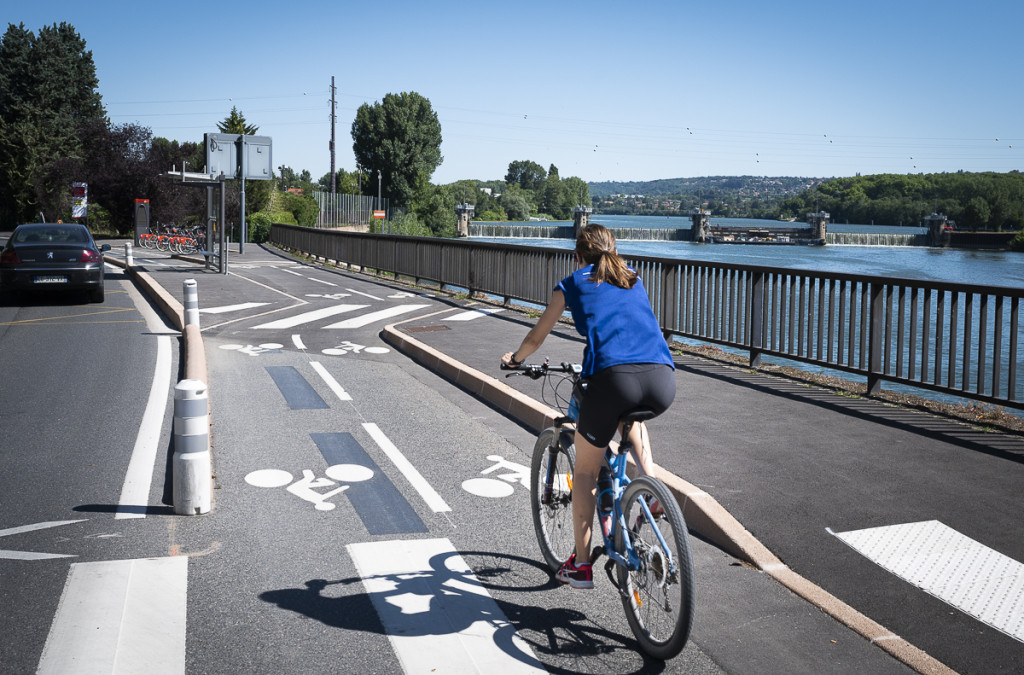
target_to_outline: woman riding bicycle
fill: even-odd
[[[596,505],[596,487],[606,448],[618,429],[621,415],[640,406],[660,414],[669,407],[675,396],[674,364],[641,280],[617,253],[614,236],[603,226],[591,223],[578,232],[575,253],[578,269],[556,285],[546,309],[515,352],[508,352],[501,358],[504,365],[515,368],[539,348],[567,308],[571,312],[577,331],[586,338],[582,375],[588,384],[581,400],[574,440],[576,455],[572,492],[575,550],[556,575],[557,580],[577,588],[593,588],[590,559],[592,527]],[[647,474],[653,470],[649,440],[644,424],[633,425],[630,438],[638,452],[641,469]]]

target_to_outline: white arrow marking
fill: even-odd
[[[85,522],[84,518],[83,520],[58,521],[50,521],[23,526],[0,530],[0,537],[9,536],[37,530],[51,528],[74,523]],[[30,560],[36,560],[69,557],[78,557],[73,555],[40,553],[0,549],[0,558],[7,559]]]

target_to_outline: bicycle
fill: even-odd
[[[694,616],[694,574],[685,521],[678,503],[665,485],[653,476],[641,475],[631,480],[626,471],[628,454],[640,465],[628,436],[633,424],[653,418],[653,411],[638,409],[623,414],[622,444],[615,450],[609,447],[605,455],[609,481],[598,483],[599,528],[604,544],[594,549],[590,560],[595,566],[600,555],[606,555],[605,572],[619,593],[630,629],[647,655],[663,661],[678,655],[688,640]],[[557,409],[564,413],[538,435],[531,463],[531,509],[537,537],[544,559],[554,574],[574,551],[571,493],[575,460],[574,431],[582,369],[579,364],[564,363],[553,367],[546,361],[542,364],[523,364],[506,376],[523,375],[535,380],[564,375],[552,388]],[[563,382],[571,382],[572,392],[568,397],[558,390]],[[611,496],[610,511],[602,515],[601,502]],[[542,398],[547,398],[542,384]]]

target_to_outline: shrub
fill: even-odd
[[[263,243],[269,240],[272,221],[270,214],[266,212],[259,212],[252,215],[248,220],[248,237],[250,242],[255,243]]]

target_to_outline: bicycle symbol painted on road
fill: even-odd
[[[349,488],[351,483],[361,482],[371,479],[375,472],[364,466],[353,464],[339,464],[328,467],[324,472],[327,478],[318,478],[312,470],[304,469],[302,478],[296,480],[290,472],[278,469],[264,469],[254,471],[246,475],[244,480],[253,487],[270,488],[286,487],[288,492],[306,501],[313,503],[316,510],[326,511],[333,510],[337,505],[327,500]],[[332,487],[340,483],[349,483],[325,492],[318,492],[319,489]]]
[[[336,356],[347,354],[359,354],[364,352],[367,354],[384,354],[389,353],[389,349],[382,347],[370,347],[354,343],[350,341],[344,341],[336,347],[323,349],[322,354]]]
[[[258,356],[264,353],[277,352],[283,348],[283,344],[273,343],[266,343],[256,346],[235,344],[221,345],[220,349],[235,351],[252,356]]]
[[[476,496],[492,498],[501,498],[511,496],[515,489],[514,484],[519,483],[529,490],[529,467],[509,461],[498,455],[491,455],[486,458],[496,464],[481,472],[481,474],[489,474],[501,470],[508,473],[496,474],[494,478],[474,478],[466,480],[462,484],[463,489]]]
[[[319,298],[331,300],[339,300],[343,298],[350,297],[353,295],[350,293],[342,293],[338,293],[324,294],[307,294],[306,297],[313,298]]]

